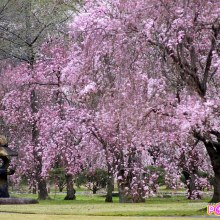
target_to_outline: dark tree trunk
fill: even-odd
[[[194,173],[190,173],[187,171],[183,171],[183,175],[184,175],[186,181],[185,183],[187,187],[187,191],[188,193],[187,198],[190,199],[201,199],[201,196],[195,192],[199,191],[198,190],[196,187],[196,177]]]
[[[63,187],[60,187],[59,185],[59,192],[63,192]]]
[[[32,194],[37,194],[37,189],[35,185],[32,190]]]
[[[95,184],[92,189],[93,194],[96,194],[97,192],[97,188]]]
[[[130,196],[126,194],[126,190],[125,189],[126,185],[124,184],[120,184],[122,183],[118,184],[119,198],[119,203],[131,203],[133,202],[131,197]]]
[[[49,199],[47,188],[46,180],[44,179],[40,179],[38,182],[38,199],[40,200],[44,200]]]
[[[76,198],[75,194],[75,190],[73,186],[73,176],[71,175],[66,175],[67,192],[67,194],[65,198],[63,199],[68,200],[75,200]]]
[[[212,198],[210,202],[211,203],[219,203],[220,201],[220,173],[218,172],[219,173],[215,173],[214,180],[214,193]]]
[[[118,182],[119,198],[119,202],[122,203],[136,203],[145,202],[145,199],[143,197],[142,192],[143,194],[142,190],[136,192],[138,193],[135,196],[130,194],[131,185],[133,174],[132,176],[132,171],[129,171],[129,173],[126,178],[124,175],[124,171],[122,169],[119,173],[119,176],[122,176],[122,180],[119,180]],[[128,188],[128,191],[126,191],[126,188]]]
[[[112,196],[114,189],[114,178],[112,174],[110,175],[109,176],[107,182],[107,193],[106,197],[105,202],[113,202]]]
[[[32,190],[33,195],[34,194],[37,194],[37,188],[36,184],[34,184]]]
[[[128,184],[120,184],[119,186],[118,184],[119,196],[119,202],[122,203],[138,203],[145,202],[145,199],[144,199],[141,191],[137,192],[137,194],[135,197],[133,194],[133,196],[128,193],[125,189],[126,186],[128,186]]]
[[[211,203],[219,203],[220,201],[220,151],[219,142],[217,143],[208,142],[204,141],[205,145],[209,155],[213,169],[214,173],[214,191],[213,196],[210,202]]]
[[[189,191],[189,195],[188,198],[191,199],[201,199],[201,195],[199,194],[198,193],[198,188],[196,186],[196,177],[194,173],[193,172],[190,176],[189,183],[188,182],[189,188],[188,186]]]

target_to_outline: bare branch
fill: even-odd
[[[213,35],[212,39],[211,40],[211,45],[206,61],[206,65],[203,78],[202,85],[203,89],[206,90],[207,88],[207,84],[210,68],[212,63],[213,53],[213,52],[216,47],[216,40],[218,36],[220,29],[220,24],[218,24],[218,26],[213,25],[212,27]]]

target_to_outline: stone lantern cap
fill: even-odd
[[[17,152],[13,150],[8,147],[8,143],[6,137],[2,135],[0,135],[0,157],[5,156],[18,156],[18,153]]]

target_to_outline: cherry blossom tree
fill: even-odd
[[[133,32],[132,26],[129,13],[133,13],[132,5],[126,8],[129,12],[124,11],[121,3],[110,3],[106,1],[95,2],[91,1],[86,3],[85,8],[70,26],[70,33],[73,37],[74,43],[71,50],[70,61],[64,71],[76,90],[80,91],[79,95],[85,105],[90,111],[91,120],[89,120],[87,126],[93,137],[92,141],[101,145],[105,155],[109,176],[116,175],[119,188],[120,202],[141,202],[152,193],[150,181],[146,178],[145,174],[144,167],[151,163],[151,157],[146,149],[150,145],[155,143],[152,134],[152,130],[155,129],[158,122],[153,113],[162,111],[162,106],[166,103],[164,89],[165,86],[163,77],[160,81],[154,79],[154,70],[148,67],[153,63],[149,63],[146,58],[149,51],[144,40],[146,35]]]
[[[19,164],[17,173],[25,175],[29,178],[29,181],[33,186],[38,185],[40,199],[44,199],[48,197],[46,186],[46,180],[42,174],[43,170],[43,152],[47,143],[42,141],[44,132],[43,131],[42,122],[48,109],[50,108],[50,114],[56,116],[60,111],[59,104],[55,112],[55,107],[54,103],[58,102],[57,97],[59,89],[59,69],[62,65],[64,54],[60,50],[59,45],[53,47],[52,51],[48,52],[48,43],[42,46],[42,49],[38,59],[35,63],[31,64],[23,63],[13,67],[9,66],[5,72],[4,78],[9,89],[5,95],[2,103],[4,107],[3,116],[10,128],[10,135],[15,145],[19,146],[20,156]]]
[[[210,180],[213,174],[210,162],[207,154],[203,145],[197,141],[195,142],[192,138],[184,145],[178,146],[178,145],[170,147],[164,146],[156,147],[158,148],[152,147],[150,150],[155,162],[152,164],[156,167],[160,167],[164,169],[165,181],[166,186],[172,189],[178,189],[179,187],[183,187],[183,182],[187,189],[187,199],[201,199],[202,195],[202,190],[206,189],[209,190],[210,188]]]
[[[31,179],[45,185],[48,172],[57,163],[64,167],[71,187],[73,176],[90,164],[93,170],[99,162],[107,169],[109,174],[107,201],[112,201],[112,180],[116,177],[119,190],[120,202],[141,202],[156,191],[157,173],[152,173],[144,168],[150,165],[162,166],[166,172],[165,181],[173,187],[177,186],[181,173],[185,176],[189,199],[200,198],[199,190],[206,180],[198,176],[199,171],[210,172],[210,166],[206,156],[210,158],[215,177],[213,202],[220,202],[219,123],[219,37],[220,27],[219,12],[220,4],[218,0],[209,1],[167,0],[154,1],[146,0],[117,0],[88,0],[69,26],[69,33],[72,39],[68,47],[61,38],[45,43],[33,62],[6,69],[9,89],[3,100],[4,109],[3,114],[11,129],[11,133],[15,144],[22,145],[20,154],[23,159],[19,172],[28,174]],[[90,163],[97,159],[97,163]]]
[[[147,40],[161,52],[161,64],[163,68],[162,74],[167,78],[177,95],[178,103],[176,110],[177,124],[179,123],[179,131],[182,136],[182,140],[188,136],[193,137],[203,143],[211,160],[212,165],[215,176],[214,185],[214,194],[211,202],[220,202],[220,179],[219,174],[220,170],[219,157],[219,113],[218,109],[219,103],[219,37],[220,36],[219,1],[181,1],[162,1],[157,5],[152,5],[152,31]]]
[[[172,147],[177,146],[187,146],[191,155],[192,153],[188,144],[189,138],[194,138],[204,143],[211,160],[215,175],[215,192],[212,202],[218,201],[218,168],[217,149],[219,136],[218,129],[218,123],[215,119],[218,115],[218,77],[219,53],[218,49],[219,17],[219,1],[207,1],[204,7],[203,1],[191,2],[182,0],[178,1],[104,1],[87,1],[83,10],[70,26],[70,32],[77,43],[72,47],[72,60],[67,67],[67,72],[71,78],[73,72],[76,77],[72,80],[85,84],[85,90],[96,90],[91,104],[97,105],[103,102],[103,98],[111,97],[107,102],[108,109],[113,105],[110,115],[106,113],[104,120],[108,121],[108,126],[114,124],[115,128],[112,136],[117,137],[120,131],[117,127],[122,128],[128,117],[130,122],[122,130],[125,135],[118,138],[123,155],[120,151],[120,163],[126,161],[123,150],[131,152],[125,148],[134,145],[133,138],[138,139],[138,147],[142,146],[142,139],[145,147],[167,143]],[[135,116],[135,122],[144,121],[148,126],[131,127],[132,116]],[[153,92],[152,86],[158,90],[150,101],[146,95]],[[103,143],[111,142],[94,134],[99,141]],[[119,174],[119,184],[127,178]],[[133,160],[139,150],[136,147],[132,155]],[[113,141],[109,149],[113,149],[118,145]],[[134,103],[140,110],[137,118]],[[101,137],[100,133],[100,129],[95,121],[96,130]],[[130,115],[123,113],[124,105],[127,112],[131,110]],[[115,102],[123,103],[122,108],[119,104],[113,106]],[[124,142],[128,137],[133,142]],[[113,119],[116,115],[122,116],[121,118]],[[141,135],[137,132],[143,129]],[[139,80],[143,83],[135,83]],[[121,126],[120,120],[124,121]],[[109,130],[105,127],[105,132]]]

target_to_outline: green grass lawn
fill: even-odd
[[[104,218],[107,219],[118,219],[118,217],[114,218],[112,217],[116,216],[133,217],[131,218],[119,218],[122,219],[138,219],[143,219],[140,217],[149,216],[194,216],[207,217],[206,213],[198,210],[206,207],[208,199],[206,199],[199,201],[188,201],[185,197],[181,196],[176,196],[169,198],[153,198],[147,199],[145,203],[131,204],[120,204],[117,197],[114,198],[114,203],[104,203],[104,197],[97,195],[77,195],[77,199],[73,201],[67,201],[63,200],[64,194],[61,195],[57,194],[54,200],[51,194],[51,200],[41,201],[37,204],[31,205],[4,205],[0,206],[1,220],[6,219],[13,219],[13,216],[17,216],[16,220],[19,219],[27,219],[35,216],[38,220],[43,219],[69,219],[74,216],[78,219],[103,219],[96,216],[105,216]],[[24,194],[22,195],[16,194],[10,196],[19,197],[35,197],[30,194]],[[106,217],[110,216],[109,218]]]
[[[205,217],[198,218],[192,217],[187,218],[175,217],[176,218],[170,217],[126,217],[104,216],[106,217],[100,216],[82,216],[62,215],[51,215],[33,214],[1,214],[1,215],[0,219],[3,220],[104,220],[102,219],[107,220],[199,220],[203,219],[205,220]],[[210,220],[216,220],[216,218],[207,218]]]

